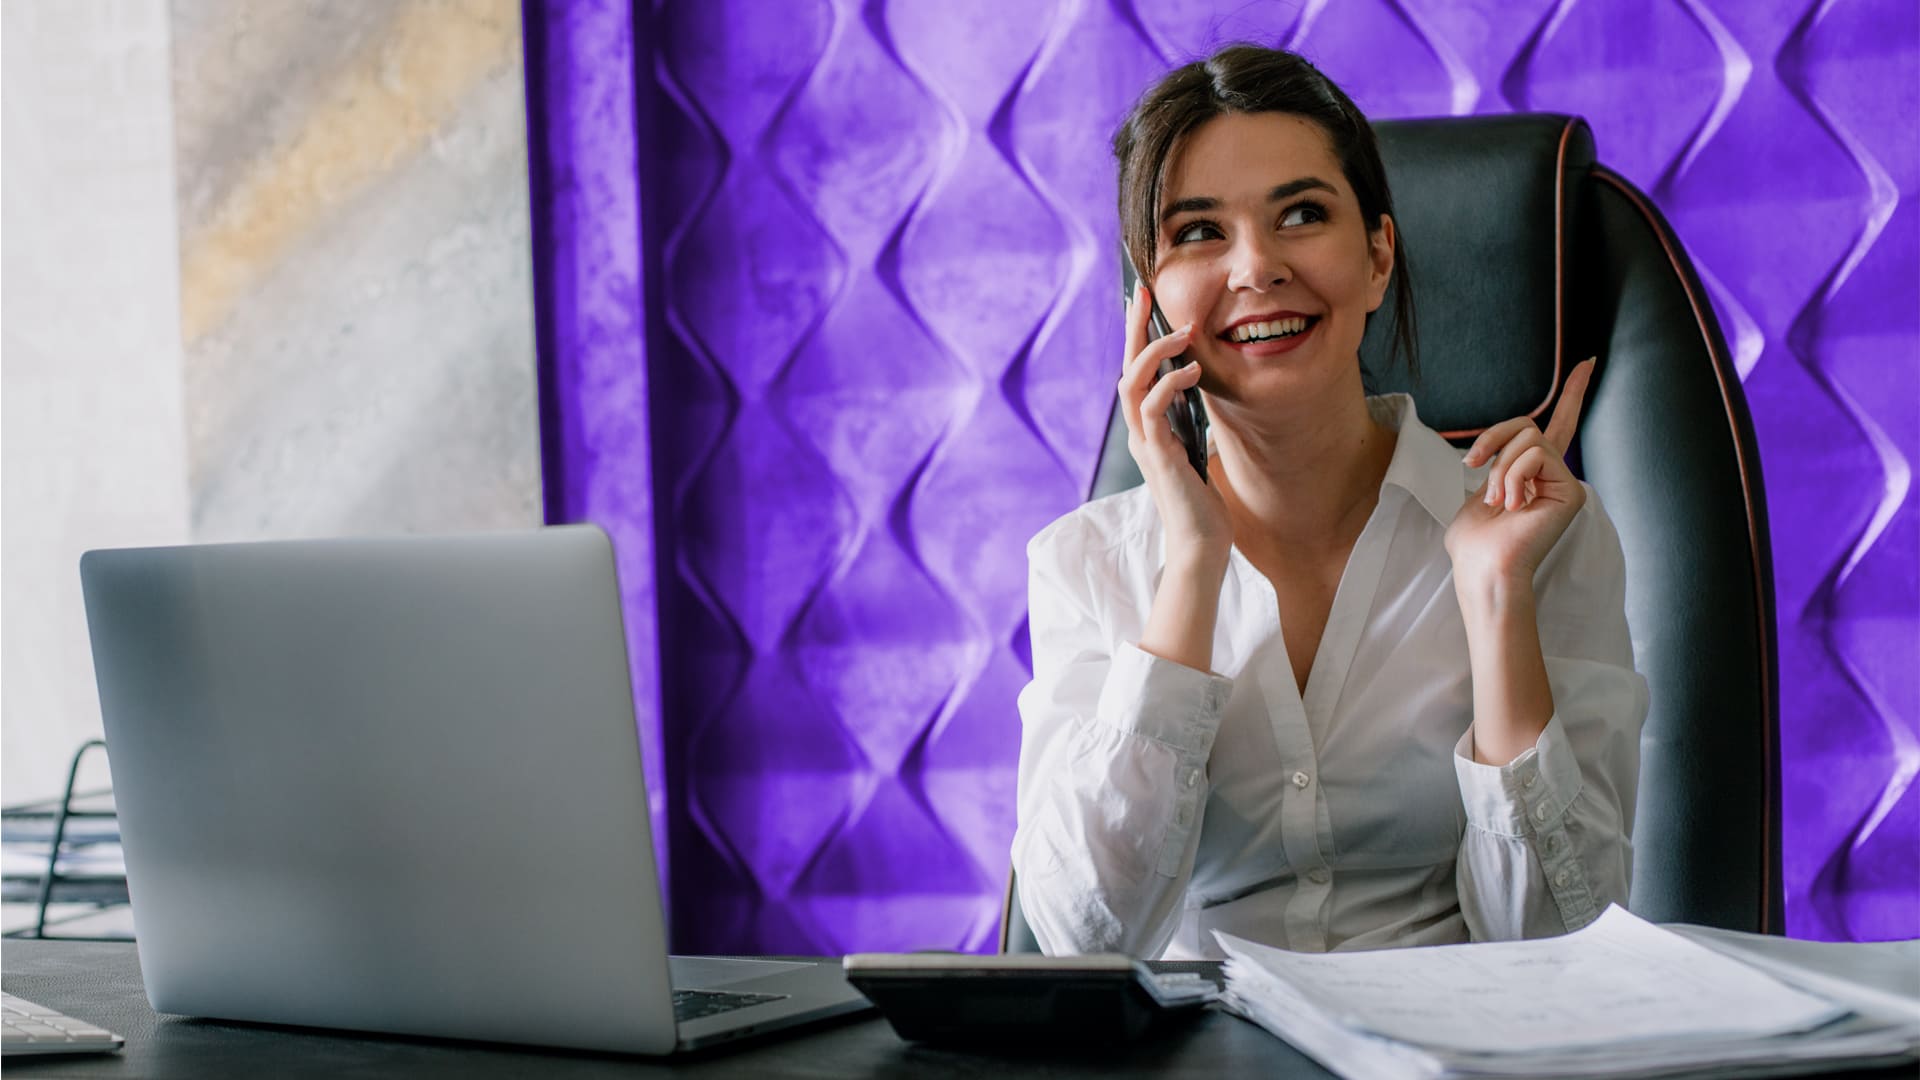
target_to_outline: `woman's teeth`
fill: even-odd
[[[1229,340],[1235,343],[1245,343],[1262,340],[1291,337],[1302,332],[1307,328],[1309,321],[1306,317],[1292,317],[1272,321],[1245,323],[1233,328],[1229,333]]]

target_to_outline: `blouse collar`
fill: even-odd
[[[1462,466],[1462,454],[1419,420],[1413,398],[1404,392],[1367,397],[1369,413],[1375,421],[1400,433],[1382,486],[1392,485],[1405,491],[1443,527],[1449,525],[1465,499],[1468,490],[1466,470]]]

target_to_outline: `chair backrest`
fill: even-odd
[[[1649,681],[1651,706],[1642,737],[1631,907],[1646,918],[1775,933],[1783,932],[1776,642],[1770,548],[1757,447],[1745,399],[1709,300],[1684,250],[1648,197],[1597,161],[1585,121],[1556,114],[1385,121],[1376,125],[1418,302],[1420,380],[1385,365],[1388,317],[1377,315],[1362,346],[1362,360],[1377,390],[1413,392],[1423,420],[1462,446],[1488,425],[1515,414],[1546,419],[1574,362],[1600,357],[1570,461],[1595,489],[1618,529],[1627,564],[1627,609],[1638,669]],[[1092,498],[1141,483],[1116,414],[1096,472]],[[1010,885],[1003,949],[1037,949]]]

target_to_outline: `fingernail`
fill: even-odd
[[[1173,332],[1173,336],[1182,338],[1189,337],[1191,333],[1193,324],[1188,322]]]

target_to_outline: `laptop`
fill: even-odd
[[[846,981],[839,963],[669,957],[611,543],[597,527],[571,526],[483,535],[322,540],[89,551],[79,563],[146,994],[158,1013],[641,1054],[689,1050],[870,1007]]]

